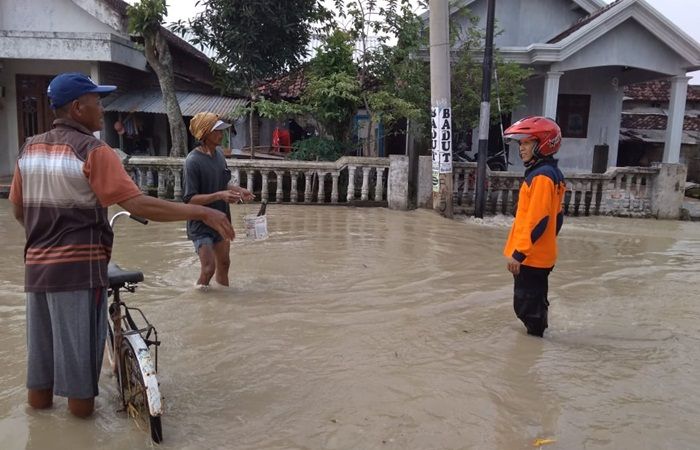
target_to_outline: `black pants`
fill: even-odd
[[[528,334],[539,336],[543,335],[544,331],[548,326],[547,316],[549,303],[547,298],[548,290],[548,277],[553,268],[537,268],[521,265],[519,274],[514,276],[514,310],[518,318],[523,322],[527,329]]]

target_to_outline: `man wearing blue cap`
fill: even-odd
[[[113,233],[109,225],[107,207],[117,204],[132,213],[155,221],[202,220],[229,240],[234,238],[234,230],[224,213],[203,206],[172,203],[143,195],[125,171],[115,151],[92,134],[103,128],[103,111],[100,96],[116,90],[116,86],[100,86],[81,73],[64,73],[52,79],[47,92],[56,117],[51,131],[29,138],[20,149],[10,194],[15,217],[24,226],[26,234],[25,259],[25,277],[28,360],[27,378],[28,404],[38,409],[51,407],[54,395],[67,397],[69,410],[80,418],[93,414],[107,328],[107,267],[111,253]]]

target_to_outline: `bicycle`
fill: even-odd
[[[156,328],[147,320],[143,312],[138,308],[126,305],[122,300],[120,294],[122,290],[134,293],[139,282],[144,280],[143,273],[138,271],[125,271],[116,264],[110,262],[108,268],[109,287],[108,296],[112,298],[112,302],[109,306],[109,322],[107,352],[111,367],[117,379],[118,390],[123,408],[134,419],[139,427],[149,432],[152,440],[159,444],[163,438],[161,419],[163,412],[162,398],[157,380],[159,339]],[[122,216],[126,216],[145,225],[149,221],[132,215],[125,211],[114,214],[110,221],[110,225],[113,229],[115,221]],[[132,317],[131,311],[138,311],[146,325],[139,329]],[[151,354],[151,346],[155,349],[153,358]]]

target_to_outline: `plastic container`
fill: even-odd
[[[244,219],[246,234],[249,239],[256,240],[264,240],[268,238],[267,220],[266,215],[257,216],[256,214],[245,215]]]

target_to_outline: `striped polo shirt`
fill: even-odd
[[[52,131],[29,138],[20,151],[10,192],[10,201],[23,208],[26,237],[25,256],[25,291],[30,292],[54,292],[89,289],[108,286],[107,267],[111,253],[113,233],[109,225],[107,207],[142,194],[124,169],[116,152],[106,144],[95,137],[87,128],[70,119],[56,119]]]

